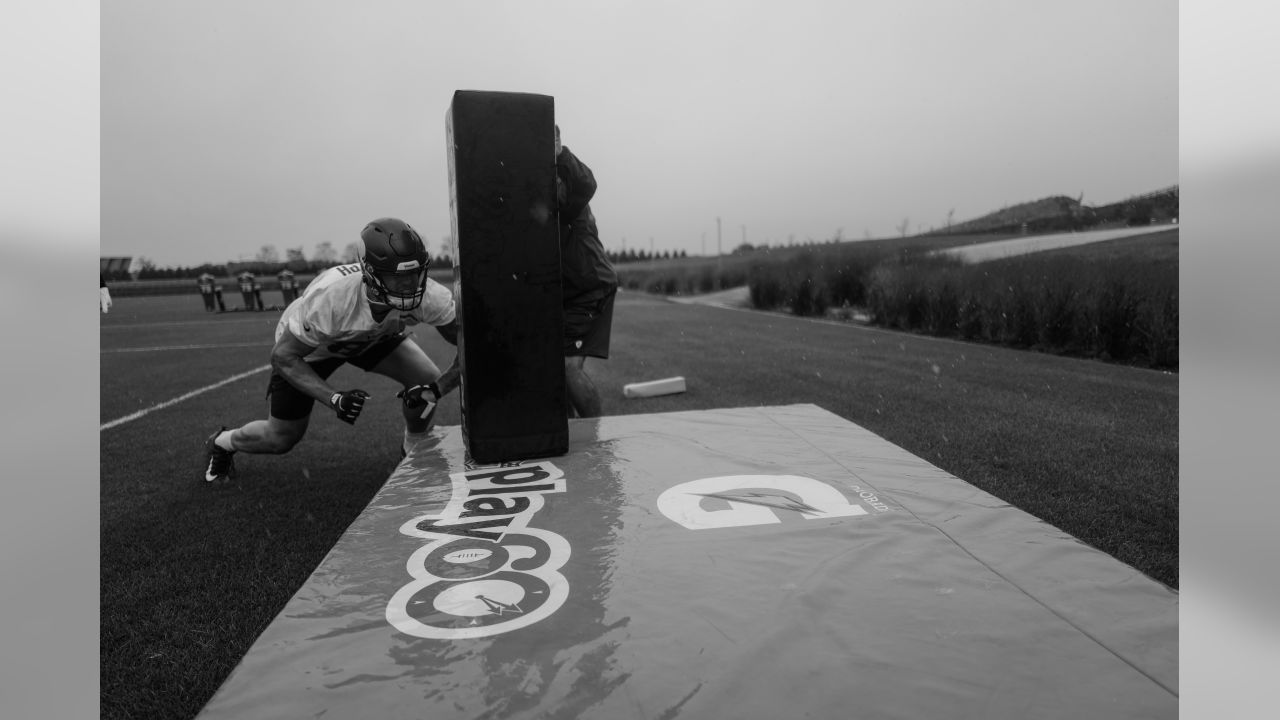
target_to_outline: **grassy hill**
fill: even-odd
[[[1022,203],[993,212],[974,219],[955,224],[939,232],[945,235],[1002,232],[1020,232],[1037,233],[1105,228],[1116,225],[1146,225],[1155,222],[1165,222],[1178,217],[1179,201],[1179,186],[1173,186],[1099,206],[1084,205],[1080,199],[1059,195]]]

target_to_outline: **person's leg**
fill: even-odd
[[[239,428],[219,430],[206,441],[204,478],[206,482],[222,481],[237,476],[233,456],[239,451],[255,454],[282,454],[287,452],[299,442],[305,433],[309,419],[308,415],[296,420],[285,420],[270,415],[266,420],[255,420]]]
[[[566,387],[570,408],[577,417],[599,417],[602,413],[602,404],[599,392],[594,383],[585,371],[585,356],[565,356],[565,367]]]
[[[584,304],[573,304],[565,308],[565,342],[564,346],[566,389],[571,417],[599,417],[604,413],[601,396],[594,382],[585,371],[586,357],[608,358],[610,341],[614,295],[610,295]]]
[[[224,449],[253,454],[280,454],[287,453],[302,440],[309,424],[309,415],[293,421],[270,416],[267,419],[252,421],[240,427],[226,431],[218,436],[215,442]]]
[[[269,380],[268,391],[269,411],[266,419],[252,421],[239,427],[224,431],[217,436],[215,443],[225,450],[255,454],[282,454],[288,452],[302,440],[308,428],[310,416],[315,400],[294,387],[280,375],[273,372]],[[343,362],[336,358],[315,362],[311,368],[324,379],[330,376]]]
[[[238,451],[253,454],[283,454],[291,450],[305,436],[314,400],[288,383],[283,377],[273,372],[269,380],[267,393],[269,404],[268,418],[256,420],[236,428],[222,428],[207,439],[205,446],[206,453],[204,479],[210,482],[235,476],[234,455]],[[327,377],[343,364],[342,359],[334,359],[316,361],[311,367],[322,377]]]
[[[405,389],[417,385],[425,385],[436,381],[443,374],[434,363],[416,343],[407,338],[401,342],[387,355],[370,368],[370,371],[390,378],[401,384]],[[402,448],[406,454],[410,447],[425,436],[433,424],[436,406],[434,402],[423,406],[412,406],[402,403],[402,412],[405,422],[405,440]]]

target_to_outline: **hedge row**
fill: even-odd
[[[665,295],[687,295],[704,294],[741,286],[747,283],[747,266],[741,262],[730,261],[719,264],[712,262],[703,262],[698,264],[661,266],[652,268],[632,269],[624,266],[616,267],[620,286],[627,289]]]
[[[888,250],[861,248],[854,246],[821,253],[803,252],[780,262],[757,262],[750,267],[748,282],[752,307],[768,310],[785,309],[799,316],[822,316],[831,307],[865,307],[867,296],[866,280],[873,268],[895,255]],[[914,257],[914,252],[902,257]]]
[[[1067,255],[1031,255],[969,266],[955,259],[924,254],[850,253],[839,255],[802,255],[781,263],[754,265],[749,274],[750,301],[758,309],[784,309],[801,316],[824,316],[832,307],[865,307],[872,323],[885,327],[1043,351],[1174,369],[1178,366],[1178,285],[1176,264],[1145,259],[1095,261]]]
[[[1178,281],[1176,264],[1133,260],[1092,261],[1074,256],[1030,256],[971,266],[932,258],[881,264],[869,275],[866,307],[873,323],[888,327],[1037,350],[1174,369],[1178,367]]]

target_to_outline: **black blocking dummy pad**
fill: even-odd
[[[565,390],[559,244],[555,202],[554,104],[552,96],[504,92],[456,91],[446,117],[455,264],[454,281],[458,306],[462,425],[468,451],[476,462],[499,462],[564,454],[568,448],[567,402]]]

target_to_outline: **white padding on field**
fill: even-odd
[[[651,397],[682,393],[686,391],[686,384],[683,376],[674,377],[651,381],[626,384],[623,388],[624,397],[631,398]]]
[[[1178,595],[1158,582],[859,427],[812,404],[572,419],[568,455],[513,465],[468,467],[459,427],[440,428],[418,444],[250,650],[204,710],[202,718],[642,718],[982,718],[986,719],[1177,718]]]

